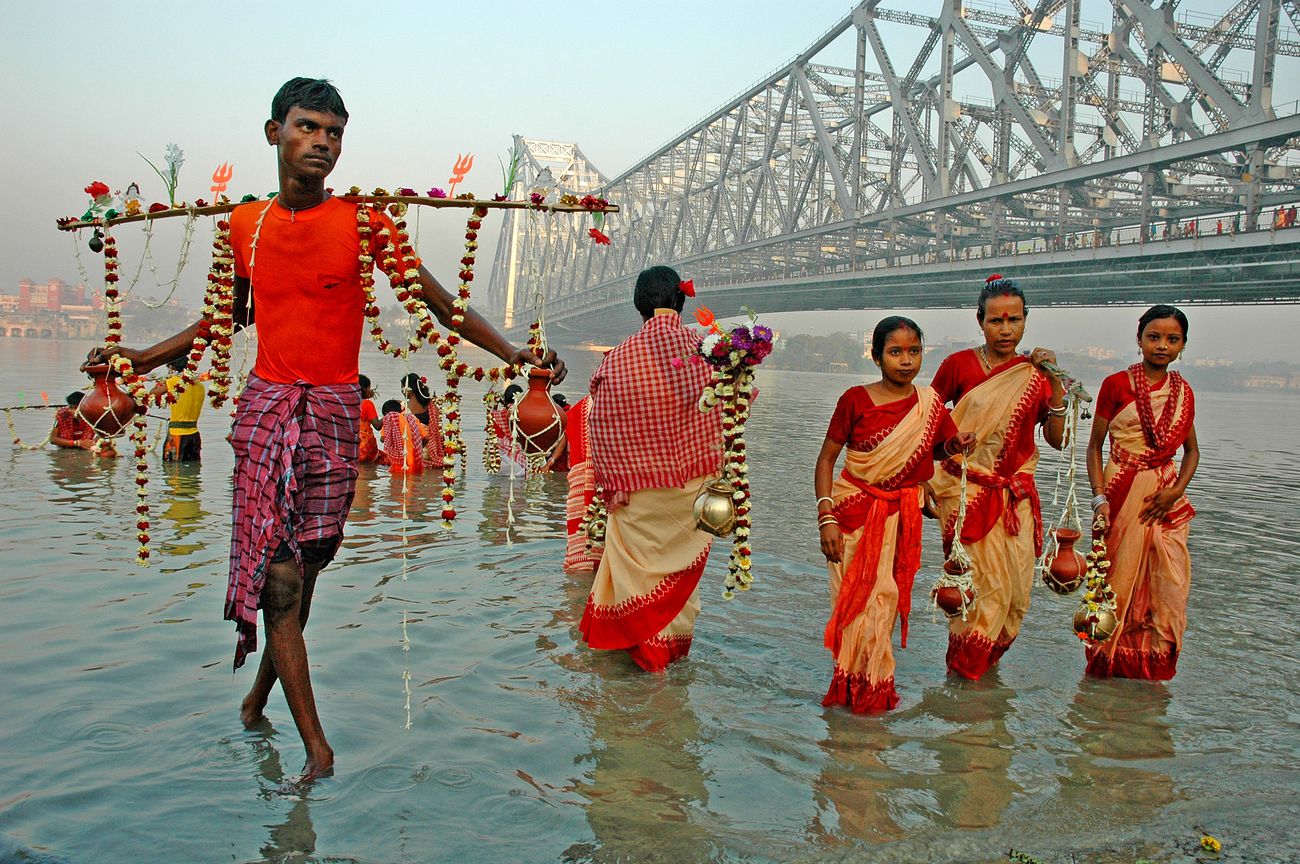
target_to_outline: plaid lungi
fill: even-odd
[[[361,396],[358,384],[319,385],[270,383],[252,375],[240,398],[230,439],[235,455],[230,570],[224,618],[236,622],[237,638],[234,665],[237,669],[257,646],[257,615],[269,560],[281,543],[286,543],[301,567],[301,542],[340,536],[354,493],[357,474]]]

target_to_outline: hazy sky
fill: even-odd
[[[261,135],[272,94],[293,75],[327,76],[340,87],[350,112],[343,157],[330,180],[333,186],[444,186],[458,153],[475,153],[475,166],[461,190],[487,195],[500,187],[497,156],[507,151],[513,134],[576,142],[607,176],[619,174],[787,61],[851,11],[849,0],[571,4],[426,2],[278,4],[243,2],[204,3],[24,4],[4,0],[0,47],[0,91],[7,109],[6,133],[0,140],[6,192],[0,214],[0,284],[10,291],[19,279],[79,278],[71,239],[53,228],[55,218],[84,210],[86,184],[101,179],[116,190],[139,181],[147,201],[161,198],[163,188],[137,151],[159,162],[169,141],[185,150],[179,198],[209,197],[211,171],[224,160],[235,163],[231,192],[265,194],[276,187],[274,156]],[[1267,310],[1193,309],[1193,344],[1209,356],[1300,360],[1300,341],[1292,336],[1300,315],[1293,306]],[[1035,326],[1059,330],[1058,344],[1127,344],[1128,310],[1042,312]],[[454,244],[437,242],[434,235],[459,236],[460,218],[426,213],[421,222],[422,253],[435,273],[450,274]],[[180,295],[196,302],[206,264],[207,226],[203,226]],[[156,264],[166,278],[174,267],[178,226],[159,226]],[[928,312],[938,337],[966,333],[961,314]],[[125,268],[139,260],[141,234],[125,227],[118,234]],[[1290,77],[1277,83],[1276,103],[1300,97]],[[1109,20],[1108,8],[1086,0],[1083,19]],[[914,0],[913,9],[937,15],[942,0]],[[798,315],[786,321],[821,327],[824,319]],[[83,252],[82,259],[96,276],[99,259]],[[1214,0],[1198,0],[1182,7],[1216,8]],[[483,254],[483,280],[492,260]]]

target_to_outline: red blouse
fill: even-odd
[[[1122,370],[1105,378],[1098,393],[1094,415],[1109,422],[1124,408],[1135,401],[1136,397],[1128,370]],[[1167,386],[1168,375],[1153,390],[1158,391]]]
[[[1019,355],[986,372],[976,349],[966,349],[948,356],[940,365],[930,386],[939,394],[940,399],[955,406],[965,394],[995,374],[1007,370],[1013,364],[1029,361]],[[1030,386],[1037,389],[1032,396],[1034,403],[1030,410],[1033,421],[1022,423],[1019,439],[1013,442],[1015,457],[1010,464],[1019,466],[1031,457],[1036,449],[1035,428],[1048,418],[1048,406],[1051,393],[1051,386],[1046,376],[1038,371]]]
[[[881,405],[875,404],[865,386],[856,386],[844,392],[839,399],[828,429],[826,437],[836,443],[861,452],[868,452],[876,447],[891,433],[918,402],[918,396],[915,391],[908,397]],[[944,445],[959,432],[952,421],[947,408],[941,404],[935,407],[941,414],[932,455],[936,461],[945,458]],[[899,486],[913,486],[931,478],[935,472],[933,460],[920,460],[912,471]]]

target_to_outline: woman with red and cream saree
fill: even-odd
[[[1041,425],[1048,443],[1059,450],[1064,426],[1064,393],[1061,384],[1043,374],[1036,366],[1056,359],[1052,351],[1038,347],[1027,357],[1015,352],[1023,335],[1027,313],[1022,292],[1011,280],[991,276],[980,296],[977,318],[985,334],[985,345],[953,354],[943,361],[932,383],[942,400],[954,402],[953,422],[976,437],[977,445],[969,455],[946,460],[930,484],[934,507],[941,523],[946,550],[953,542],[961,491],[961,459],[966,460],[968,501],[961,541],[973,561],[972,578],[978,595],[974,612],[950,619],[947,670],[976,681],[998,662],[1018,635],[1029,604],[1036,562],[1042,550],[1043,531],[1040,504],[1034,476],[1039,456],[1034,432]]]
[[[831,614],[823,639],[834,659],[832,680],[822,705],[845,705],[856,713],[882,712],[897,706],[899,698],[895,689],[892,633],[895,616],[901,621],[901,646],[906,647],[913,580],[920,564],[923,485],[934,473],[934,460],[958,451],[974,439],[959,435],[939,397],[931,388],[912,385],[921,360],[921,335],[915,324],[896,315],[881,322],[873,335],[873,358],[882,366],[882,382],[854,387],[841,396],[818,458],[815,475],[821,545],[829,570]],[[846,454],[842,473],[832,482],[834,467],[842,449]]]
[[[1194,394],[1183,377],[1167,368],[1186,343],[1186,318],[1172,306],[1156,306],[1141,317],[1139,336],[1144,361],[1106,378],[1099,393],[1087,455],[1097,521],[1103,527],[1110,567],[1106,576],[1116,596],[1118,628],[1107,641],[1087,647],[1087,675],[1165,680],[1174,677],[1185,628],[1191,569],[1187,544],[1190,521],[1196,513],[1184,494],[1199,461],[1194,425]],[[1109,437],[1108,463],[1102,468],[1101,444]],[[1174,457],[1180,448],[1184,452],[1180,467],[1175,468]]]

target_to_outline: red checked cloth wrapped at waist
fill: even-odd
[[[721,469],[721,411],[699,412],[698,400],[712,373],[703,362],[683,362],[698,352],[699,338],[684,326],[676,313],[670,311],[657,312],[640,330],[606,355],[591,380],[590,446],[596,483],[609,495],[615,492],[632,493],[643,489],[677,487],[693,478],[716,473]]]

